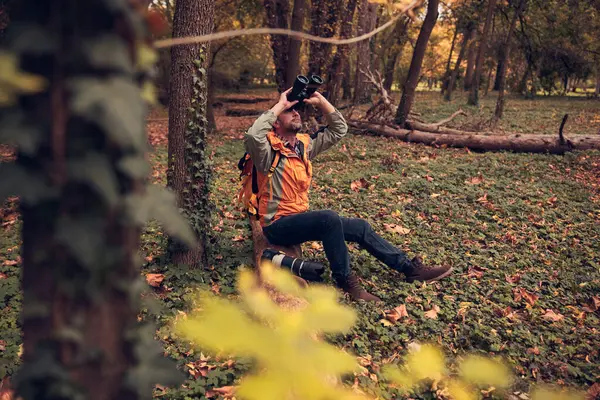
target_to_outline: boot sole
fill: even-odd
[[[437,277],[424,281],[427,283],[429,283],[437,281],[442,279],[450,275],[453,271],[453,267],[450,267],[447,271]]]
[[[450,267],[447,271],[434,278],[427,280],[423,281],[417,280],[419,279],[407,280],[408,283],[420,282],[431,283],[442,279],[450,275],[453,271],[453,267]]]

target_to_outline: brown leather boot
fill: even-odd
[[[453,268],[449,266],[431,266],[423,264],[421,257],[417,256],[411,260],[411,266],[404,271],[407,282],[411,283],[415,281],[424,281],[428,283],[439,280],[451,274]]]
[[[367,291],[363,289],[359,281],[358,276],[354,272],[350,272],[350,274],[344,279],[340,279],[337,284],[344,292],[348,293],[353,300],[378,301],[382,301],[380,298],[367,292]]]

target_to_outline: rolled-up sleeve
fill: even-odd
[[[265,174],[268,170],[274,157],[274,152],[267,138],[267,134],[273,129],[273,125],[277,118],[273,112],[270,110],[262,114],[254,123],[245,134],[244,141],[245,149],[250,155],[257,169]]]
[[[318,133],[315,138],[311,138],[311,143],[309,153],[309,158],[313,159],[319,154],[327,150],[340,141],[348,132],[348,127],[346,122],[339,110],[335,110],[334,112],[325,115],[327,126],[323,131]]]

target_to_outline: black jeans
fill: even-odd
[[[401,272],[410,265],[410,261],[405,253],[382,238],[374,231],[368,222],[362,219],[340,217],[336,212],[328,210],[311,211],[283,217],[262,229],[268,240],[275,245],[288,246],[299,244],[308,241],[321,241],[330,264],[333,276],[336,281],[343,279],[350,273],[349,258],[348,250],[345,242],[357,243],[380,261],[392,268]]]

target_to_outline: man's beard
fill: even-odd
[[[291,122],[289,125],[289,131],[291,132],[298,133],[302,128],[302,124],[299,122]]]

